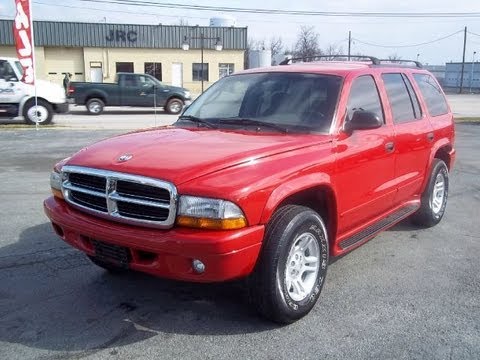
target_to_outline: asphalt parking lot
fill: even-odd
[[[236,284],[199,285],[172,282],[140,274],[113,276],[94,266],[82,254],[63,243],[54,233],[42,210],[42,200],[49,195],[49,173],[53,163],[92,142],[121,132],[120,130],[14,129],[1,131],[0,203],[3,207],[0,226],[0,358],[6,359],[254,359],[479,359],[480,350],[480,223],[477,219],[480,206],[480,159],[480,125],[457,125],[458,160],[451,176],[450,198],[445,217],[439,225],[429,230],[417,229],[405,221],[346,256],[332,263],[320,301],[308,317],[290,326],[280,327],[262,320],[246,304],[242,287]]]

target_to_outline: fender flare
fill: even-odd
[[[324,186],[329,188],[333,193],[336,199],[336,192],[332,184],[330,175],[323,173],[312,173],[286,181],[272,191],[265,205],[261,215],[260,222],[262,224],[266,224],[274,212],[283,201],[290,196],[305,190],[311,189],[311,188]]]
[[[29,100],[34,99],[35,99],[35,96],[26,95],[20,100],[19,105],[18,116],[23,116],[23,112],[24,106]],[[51,102],[44,98],[39,96],[37,96],[37,99],[40,100],[44,101],[50,104],[52,104]]]
[[[435,143],[431,150],[431,151],[428,163],[426,167],[426,171],[425,172],[426,176],[424,178],[421,189],[422,194],[424,190],[428,183],[430,174],[430,170],[435,157],[435,155],[440,148],[444,147],[448,147],[453,148],[452,144],[451,143],[448,138],[442,138],[435,142]]]

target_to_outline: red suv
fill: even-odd
[[[275,322],[290,323],[306,315],[316,303],[324,283],[330,257],[345,254],[410,215],[417,224],[428,227],[437,224],[443,216],[447,202],[449,173],[455,159],[453,117],[442,91],[434,77],[417,63],[411,67],[367,57],[367,61],[323,61],[296,63],[239,72],[218,81],[192,103],[172,126],[139,131],[105,140],[87,147],[56,165],[51,175],[52,196],[45,201],[44,208],[57,234],[66,242],[86,253],[94,263],[110,271],[131,269],[167,278],[197,282],[215,282],[246,278],[251,300],[261,314]]]

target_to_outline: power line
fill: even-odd
[[[172,3],[159,3],[150,1],[128,0],[79,0],[85,2],[100,3],[121,5],[142,6],[164,8],[186,9],[190,10],[224,12],[265,14],[276,15],[292,15],[313,16],[336,17],[385,17],[392,18],[396,17],[421,18],[429,18],[433,17],[438,18],[476,18],[480,17],[480,12],[391,12],[328,12],[301,10],[287,10],[275,9],[253,8],[245,8],[218,6],[195,5]]]
[[[469,31],[466,32],[472,35],[474,35],[480,37],[480,34],[479,34]]]
[[[431,41],[416,44],[406,45],[383,45],[366,42],[360,40],[356,38],[352,39],[357,42],[362,44],[376,47],[387,48],[401,48],[416,47],[431,44],[451,37],[459,33],[463,32],[463,30],[459,30],[459,31],[453,33]]]

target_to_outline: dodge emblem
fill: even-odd
[[[121,155],[118,159],[119,162],[125,162],[131,159],[134,156],[131,154],[125,154]]]

